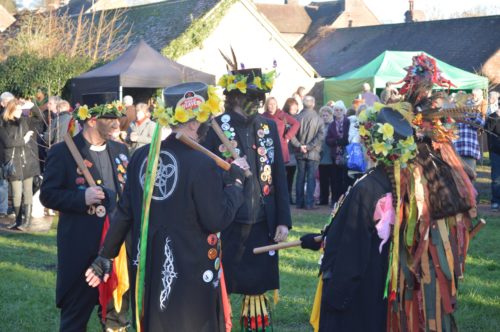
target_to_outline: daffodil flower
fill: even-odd
[[[85,105],[79,108],[77,112],[77,117],[81,120],[85,120],[90,118],[91,116],[89,112],[89,110],[87,106]]]
[[[366,129],[362,124],[359,128],[359,134],[361,137],[365,137],[366,136],[370,137],[370,132],[367,130]]]
[[[264,90],[262,83],[262,78],[258,76],[256,76],[253,81],[253,84],[255,84],[257,88],[262,90],[263,88]]]
[[[364,110],[360,112],[358,116],[358,121],[362,123],[366,122],[368,120],[368,116],[367,115],[366,110]]]
[[[179,122],[182,123],[184,123],[188,121],[189,120],[189,116],[187,111],[181,107],[177,107],[175,110],[175,112],[174,119]]]
[[[384,123],[383,125],[378,128],[378,133],[384,134],[383,135],[383,139],[385,140],[393,138],[394,131],[394,127],[388,123]]]
[[[246,82],[246,78],[244,78],[236,83],[236,87],[240,92],[245,94],[246,92],[247,86]]]
[[[204,107],[206,104],[205,104],[200,107],[200,111],[197,113],[196,120],[201,123],[206,122],[209,118],[211,114],[211,110]]]

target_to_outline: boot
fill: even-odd
[[[14,207],[15,219],[14,223],[8,226],[8,229],[15,230],[19,230],[19,228],[18,228],[22,223],[22,217],[21,208],[20,206],[18,207]]]
[[[18,226],[19,229],[23,231],[27,231],[29,230],[31,226],[32,212],[32,205],[30,204],[26,204],[28,205],[24,205],[24,213],[25,217],[24,220],[20,226]]]

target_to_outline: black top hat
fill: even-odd
[[[183,83],[165,88],[163,92],[164,97],[166,106],[170,106],[175,108],[180,100],[186,98],[191,98],[197,96],[201,96],[206,102],[208,94],[207,91],[208,87],[205,83],[199,82],[189,82]]]
[[[409,122],[397,111],[389,107],[383,107],[378,113],[377,118],[377,122],[382,123],[388,123],[392,125],[394,129],[395,139],[399,140],[401,139],[405,139],[413,135],[413,130]]]

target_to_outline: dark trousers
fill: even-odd
[[[292,201],[293,183],[295,175],[296,167],[295,165],[286,165],[287,182],[289,195],[291,201]]]
[[[311,160],[307,159],[297,159],[297,168],[296,191],[296,203],[298,208],[308,207],[312,207],[314,203],[315,179],[315,175],[320,161]],[[307,189],[306,193],[304,193],[304,188],[305,184]]]
[[[332,164],[327,164],[321,165],[320,163],[319,168],[319,176],[320,190],[320,194],[319,205],[327,205],[329,202],[330,193],[333,193],[334,187],[334,183],[332,173]]]
[[[494,203],[500,204],[500,154],[495,153],[490,151],[491,173],[491,192],[492,196],[491,201],[492,205]]]
[[[61,309],[60,322],[60,332],[85,332],[90,317],[95,307],[98,303],[98,289],[88,286],[83,276],[75,282],[74,287],[65,295],[60,304]]]
[[[332,178],[333,184],[332,201],[332,205],[337,202],[342,194],[344,194],[347,189],[349,184],[348,171],[347,167],[333,164],[332,167]]]
[[[75,285],[65,296],[61,302],[60,328],[60,332],[85,332],[87,324],[94,309],[98,302],[98,289],[88,286],[83,275],[75,284]],[[106,321],[105,326],[114,329],[120,328],[128,325],[129,292],[128,291],[123,295],[121,311],[118,314],[115,310],[112,298],[107,307],[106,314]],[[99,311],[98,315],[101,319],[101,308],[99,305]]]

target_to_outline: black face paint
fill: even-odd
[[[198,142],[202,142],[205,138],[208,132],[209,128],[208,121],[205,122],[200,124],[199,128],[197,130]]]

